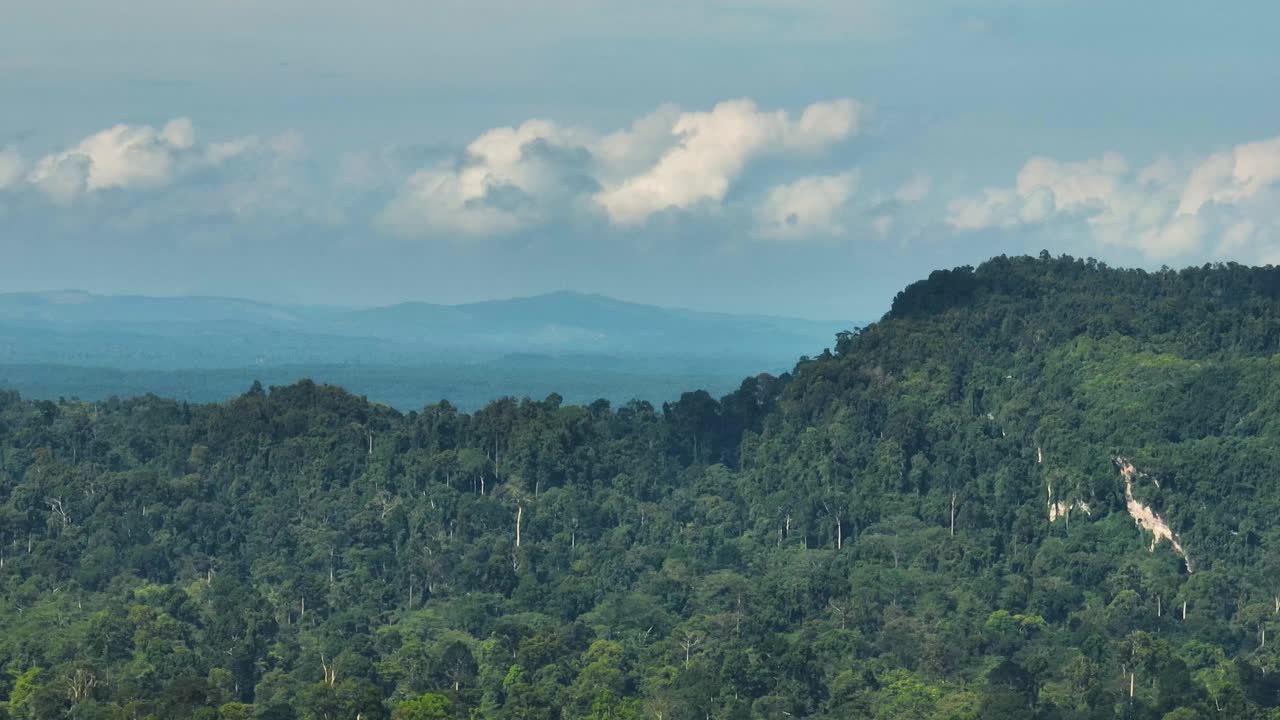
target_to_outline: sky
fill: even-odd
[[[978,263],[994,255],[1053,252],[1148,268],[1217,262],[1280,263],[1280,5],[1272,0],[1235,2],[1047,0],[549,0],[129,0],[0,0],[0,291],[80,288],[99,293],[228,295],[285,303],[375,305],[405,301],[464,302],[571,289],[666,306],[853,320],[878,318],[900,288],[938,268]]]

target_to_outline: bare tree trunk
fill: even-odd
[[[950,521],[950,536],[954,538],[955,532],[955,519],[957,499],[957,494],[953,491],[951,494]]]
[[[51,514],[58,518],[61,524],[64,529],[71,524],[71,518],[65,507],[64,502],[62,498],[47,498],[45,502],[49,505]]]
[[[328,688],[332,688],[336,686],[336,671],[335,666],[328,664],[322,652],[321,657],[321,661],[325,684]]]
[[[688,669],[691,658],[691,651],[701,643],[703,638],[700,634],[687,630],[684,634],[684,638],[681,644],[685,651],[685,655],[684,668]]]
[[[522,506],[518,506],[516,519],[515,536],[515,547],[520,547],[521,541],[521,532]]]

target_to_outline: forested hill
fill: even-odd
[[[844,718],[963,720],[1103,718],[1280,718],[1280,487],[1280,270],[1229,265],[1150,273],[1043,255],[939,272],[901,292],[885,318],[780,377],[754,376],[721,400],[695,391],[666,406],[503,399],[468,416],[443,403],[405,414],[311,382],[251,391],[227,404],[196,406],[150,397],[93,404],[36,402],[0,395],[0,717],[25,718],[571,719]]]

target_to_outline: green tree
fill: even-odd
[[[452,716],[452,704],[447,697],[433,693],[427,693],[417,698],[400,702],[395,707],[391,716],[393,720],[450,720]]]

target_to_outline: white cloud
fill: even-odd
[[[1280,136],[1269,140],[1239,145],[1229,150],[1211,155],[1192,172],[1181,198],[1178,209],[1178,214],[1195,214],[1208,203],[1227,204],[1238,204],[1249,201],[1280,181]]]
[[[841,218],[856,188],[857,178],[854,172],[835,175],[806,177],[771,189],[763,203],[755,210],[756,236],[779,240],[839,235],[846,230]]]
[[[15,148],[8,147],[0,149],[0,191],[19,184],[25,171],[25,164],[21,156]]]
[[[1020,220],[1019,215],[1021,200],[1014,190],[1000,188],[984,188],[980,196],[959,199],[951,202],[948,208],[946,222],[956,229],[963,230],[978,230],[997,227],[1009,227],[1017,224]]]
[[[1220,257],[1264,258],[1273,254],[1280,243],[1280,209],[1275,202],[1280,186],[1280,138],[1238,145],[1182,166],[1164,157],[1136,170],[1121,156],[1112,152],[1084,162],[1063,162],[1043,157],[1030,158],[1018,174],[1013,186],[987,188],[978,194],[951,202],[945,221],[958,230],[968,230],[1043,225],[1050,223],[1082,224],[1099,244],[1136,249],[1149,258],[1160,260],[1187,257],[1207,249]]]
[[[523,221],[517,213],[500,208],[485,206],[485,200],[492,188],[500,187],[479,168],[470,168],[458,173],[447,169],[418,171],[407,180],[400,194],[383,213],[383,222],[391,229],[411,235],[426,228],[441,231],[471,235],[486,235],[513,231],[522,226]]]
[[[149,126],[118,125],[88,136],[77,145],[64,151],[46,156],[37,162],[29,177],[30,182],[56,197],[67,198],[81,192],[90,192],[112,188],[159,186],[169,182],[176,153],[189,148],[194,140],[190,120],[180,119],[169,122],[161,131]]]
[[[849,99],[811,105],[794,121],[784,111],[762,112],[748,99],[720,103],[709,112],[683,113],[677,117],[670,131],[675,143],[648,170],[608,185],[594,197],[613,223],[620,225],[639,225],[655,213],[669,209],[686,209],[703,202],[719,203],[750,160],[765,152],[812,152],[846,138],[856,130],[859,106]]]
[[[517,127],[496,128],[481,135],[469,145],[462,163],[422,169],[412,174],[382,215],[382,222],[392,229],[405,234],[432,232],[484,235],[511,232],[544,217],[573,193],[573,183],[565,180],[575,156],[585,158],[591,134],[540,120],[531,120]]]
[[[184,175],[203,169],[220,166],[234,158],[253,153],[284,157],[296,156],[301,150],[301,138],[291,132],[270,141],[251,136],[198,147],[193,123],[188,118],[177,118],[158,128],[147,125],[117,125],[87,136],[75,145],[40,158],[26,175],[25,181],[54,199],[68,201],[82,194],[115,189],[154,189],[168,186]]]
[[[174,149],[190,149],[194,144],[194,127],[192,121],[188,118],[177,118],[168,122],[160,131],[160,139]]]
[[[673,128],[679,123],[683,113],[675,105],[665,105],[635,121],[630,128],[608,134],[593,144],[592,151],[601,173],[612,183],[616,184],[629,177],[640,174],[652,167],[671,146],[673,139]]]
[[[813,104],[794,117],[782,110],[764,112],[745,99],[723,102],[704,112],[684,112],[667,105],[637,120],[628,128],[606,134],[535,119],[518,126],[488,130],[470,144],[460,162],[424,168],[412,174],[380,217],[384,224],[402,233],[483,235],[510,232],[556,217],[598,213],[617,226],[637,226],[663,210],[719,206],[753,160],[769,154],[801,160],[855,133],[861,107],[851,99]]]

